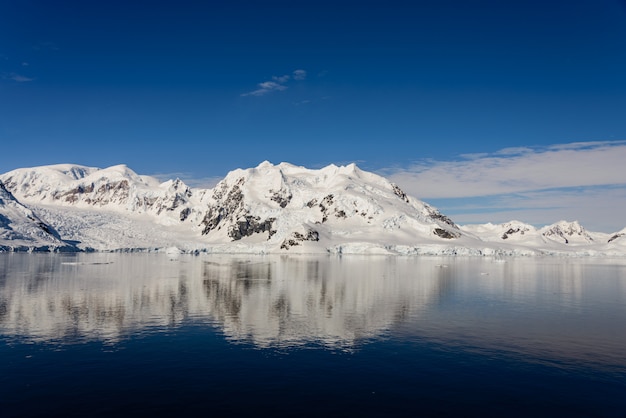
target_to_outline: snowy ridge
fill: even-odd
[[[406,195],[399,187],[378,175],[360,170],[355,164],[344,166],[331,165],[315,170],[284,163],[274,165],[266,161],[256,167],[232,171],[212,189],[191,189],[178,179],[161,182],[152,177],[138,175],[123,164],[103,169],[67,164],[19,169],[0,175],[5,186],[1,210],[14,211],[0,219],[0,245],[9,248],[21,239],[37,241],[42,248],[50,242],[58,246],[66,245],[63,240],[74,243],[80,250],[239,253],[328,253],[445,255],[626,255],[626,228],[614,234],[588,232],[577,222],[562,221],[539,229],[519,221],[497,224],[457,226],[452,220],[424,202]],[[22,219],[20,225],[48,225],[48,235],[18,234],[17,221],[9,222],[5,219]],[[15,210],[25,215],[20,218]]]
[[[609,243],[613,243],[617,245],[621,245],[625,247],[626,247],[626,228],[623,229],[613,234],[610,234],[610,238],[608,240]]]
[[[22,202],[29,204],[41,204],[59,206],[69,206],[85,209],[103,209],[122,213],[149,214],[159,223],[170,224],[188,216],[190,212],[181,213],[190,205],[191,190],[180,180],[172,180],[162,183],[153,177],[139,175],[124,165],[113,166],[105,169],[66,164],[13,170],[1,176],[8,189]]]

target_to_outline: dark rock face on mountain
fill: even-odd
[[[524,226],[517,225],[516,226],[512,226],[503,233],[501,239],[505,240],[512,236],[517,235],[522,235],[522,236],[526,233],[530,232],[531,230],[528,226],[522,225]]]
[[[268,232],[268,240],[277,232],[271,228],[275,218],[269,218],[263,221],[260,220],[260,217],[256,216],[246,215],[243,220],[239,218],[234,225],[229,228],[228,235],[234,240],[239,240],[244,237],[251,236],[256,233]]]
[[[224,226],[226,227],[228,236],[234,240],[238,240],[256,233],[269,232],[268,240],[275,232],[271,227],[276,218],[268,218],[263,220],[258,216],[252,215],[244,206],[244,195],[241,188],[245,182],[245,178],[240,177],[231,188],[226,182],[221,182],[214,191],[212,196],[214,203],[210,204],[206,213],[200,224],[203,226],[202,234],[206,235],[210,233],[214,230],[220,230]],[[279,200],[274,197],[278,194],[274,193],[271,200],[275,201],[282,207],[286,206],[286,200]]]
[[[293,232],[291,237],[284,240],[283,241],[280,248],[288,250],[291,247],[300,245],[300,243],[307,241],[312,241],[314,242],[319,241],[319,233],[313,229],[309,229],[306,233]]]
[[[434,228],[433,233],[437,236],[446,239],[455,239],[460,237],[461,235],[462,234],[440,228]]]

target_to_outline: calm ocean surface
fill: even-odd
[[[0,254],[0,416],[136,416],[140,415],[249,416],[536,416],[626,417],[626,259],[508,258],[500,261],[489,258],[387,257],[171,256],[144,254]]]

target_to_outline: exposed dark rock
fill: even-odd
[[[428,217],[434,220],[440,221],[455,228],[456,229],[458,229],[457,225],[449,218],[431,207],[427,205],[426,204],[426,208],[428,211]]]
[[[313,229],[309,229],[306,234],[298,232],[292,232],[292,238],[285,239],[282,243],[280,248],[288,250],[291,247],[295,246],[300,245],[300,242],[309,241],[319,241],[319,233]]]
[[[8,193],[12,193],[9,191],[12,190],[16,187],[16,183],[13,179],[12,177],[9,177],[7,181],[5,182],[0,181],[0,190],[2,190]]]
[[[84,199],[84,202],[95,205],[105,205],[113,201],[118,202],[128,200],[130,188],[128,180],[120,180],[122,181],[108,183],[101,185],[92,197],[88,197]],[[81,194],[93,193],[95,188],[93,184],[85,186],[79,186],[68,192],[58,195],[53,196],[56,200],[63,198],[68,202],[76,202]]]
[[[284,192],[277,191],[277,192],[270,190],[271,193],[273,193],[270,199],[275,202],[278,203],[281,208],[285,208],[291,200],[293,196],[291,195],[293,194],[283,191]]]
[[[213,192],[213,199],[218,200],[218,201],[224,198],[228,191],[228,184],[224,182],[220,182],[215,188]],[[242,177],[240,178],[239,178],[235,185],[236,186],[242,186],[245,181],[246,180]]]
[[[59,236],[57,235],[59,234],[46,224],[42,222],[36,222],[37,226],[45,232],[51,235],[55,235]]]
[[[65,198],[64,200],[68,202],[73,203],[79,200],[79,195],[85,194],[93,192],[95,187],[93,183],[86,185],[80,185],[75,188],[55,197],[57,199]]]
[[[234,186],[229,190],[225,183],[222,183],[219,188],[216,188],[216,192],[214,192],[214,196],[219,196],[224,201],[220,202],[218,200],[218,205],[209,207],[208,211],[201,223],[204,227],[202,233],[204,235],[217,228],[218,228],[221,221],[227,218],[232,218],[238,212],[242,212],[243,200],[243,194],[240,186],[244,183],[244,178],[240,178]]]
[[[12,230],[12,228],[10,226],[11,220],[3,215],[1,213],[0,215],[0,228],[6,229],[8,230]],[[0,205],[1,203],[2,202],[0,198]]]
[[[260,217],[256,216],[256,217],[248,215],[243,220],[239,220],[233,225],[231,227],[228,234],[233,240],[239,240],[244,237],[253,235],[254,233],[269,232],[269,238],[277,232],[271,228],[276,218],[269,218],[262,222],[260,221]]]
[[[440,228],[435,228],[433,231],[434,234],[442,238],[449,239],[455,239],[460,237],[460,233],[453,232]]]
[[[335,212],[335,216],[338,218],[347,218],[347,216],[344,210],[336,210]]]
[[[328,194],[330,195],[325,196],[321,204],[327,203],[326,204],[329,206],[333,204],[334,195],[332,194]]]
[[[294,232],[293,234],[294,238],[299,240],[302,241],[319,241],[319,233],[313,229],[309,229],[306,235],[303,234],[298,232]]]
[[[284,249],[288,250],[290,247],[299,245],[299,242],[293,239],[285,239],[281,245],[280,249]]]
[[[527,230],[528,229],[514,228],[509,228],[501,237],[503,240],[508,239],[509,236],[513,234],[519,233],[520,235],[524,235],[524,234]]]
[[[622,233],[618,233],[614,235],[607,241],[609,243],[625,235],[626,235],[626,234]]]
[[[189,208],[184,208],[180,213],[180,220],[181,222],[186,220],[191,212],[191,209]]]
[[[322,223],[326,222],[328,220],[328,216],[327,211],[328,207],[332,206],[334,202],[333,199],[334,199],[334,195],[332,194],[328,194],[330,195],[325,196],[322,201],[319,205],[320,210],[323,214]]]
[[[306,203],[307,207],[311,208],[316,205],[317,205],[318,202],[317,199],[313,199]]]
[[[400,189],[397,185],[392,183],[392,185],[391,183],[395,195],[397,196],[406,202],[409,203],[409,200],[405,192]]]

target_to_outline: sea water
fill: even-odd
[[[0,416],[135,416],[139,415],[268,416],[626,416],[626,259],[385,257],[381,256],[175,256],[159,254],[0,254]]]

